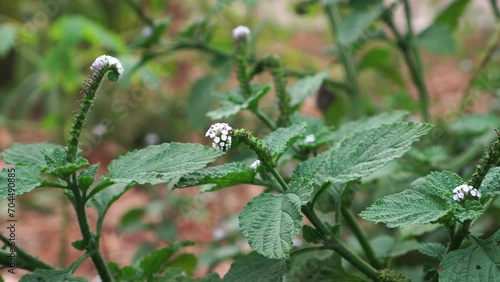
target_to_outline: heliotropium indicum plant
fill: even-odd
[[[403,241],[391,238],[382,242],[367,235],[351,207],[360,189],[371,186],[362,183],[377,178],[376,173],[405,155],[424,136],[432,130],[432,124],[406,121],[407,112],[395,111],[347,123],[335,130],[319,118],[302,115],[298,112],[303,101],[318,90],[328,75],[325,71],[298,79],[289,85],[285,62],[274,54],[248,61],[249,28],[240,26],[233,30],[235,49],[233,55],[239,86],[228,94],[222,96],[221,107],[208,113],[208,117],[217,120],[205,133],[212,146],[188,143],[165,143],[130,152],[111,162],[107,174],[96,179],[98,164],[90,164],[78,151],[80,135],[100,84],[106,76],[111,81],[118,80],[124,71],[118,59],[105,55],[96,59],[82,90],[84,97],[73,121],[67,146],[44,143],[14,145],[0,154],[9,167],[0,174],[0,199],[15,203],[15,197],[41,187],[61,188],[75,209],[82,238],[71,245],[84,253],[82,257],[64,269],[58,269],[30,255],[22,247],[11,243],[7,234],[0,237],[5,244],[0,261],[7,268],[14,253],[12,272],[17,266],[34,272],[23,277],[20,281],[86,281],[72,274],[84,260],[91,258],[102,281],[381,281],[409,281],[393,264],[393,259],[415,249],[428,257],[427,278],[443,281],[500,281],[500,231],[486,237],[471,233],[471,228],[500,192],[500,138],[488,147],[471,178],[467,181],[451,171],[437,171],[417,179],[408,187],[401,187],[402,192],[380,198],[358,215],[362,218],[375,223],[381,222],[389,228],[442,228],[449,233],[448,238],[433,242]],[[129,267],[106,262],[100,250],[100,238],[106,212],[113,203],[131,187],[138,184],[168,184],[177,189],[201,185],[205,193],[243,184],[251,184],[267,187],[262,193],[248,202],[239,215],[239,230],[253,251],[238,257],[223,278],[213,274],[197,279],[186,276],[187,271],[176,255],[183,247],[193,243],[181,242],[156,250],[140,258]],[[230,117],[244,110],[254,114],[268,129],[257,132],[231,126]],[[244,148],[253,152],[249,159],[207,166],[222,157],[226,160]],[[265,110],[258,102],[274,88],[275,108]],[[253,77],[266,70],[272,77],[272,84],[252,84]],[[97,226],[89,226],[85,206],[93,207],[98,213]],[[357,244],[345,240],[347,232],[353,234]]]

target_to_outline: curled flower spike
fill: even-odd
[[[233,38],[237,41],[244,41],[248,38],[250,34],[250,30],[248,27],[240,25],[234,29],[233,30]]]
[[[211,126],[207,132],[205,136],[213,139],[212,148],[220,150],[224,152],[228,151],[230,148],[232,143],[232,139],[231,135],[233,134],[233,128],[226,123],[216,123]]]
[[[122,65],[118,59],[114,57],[106,55],[102,55],[97,58],[93,63],[91,67],[90,66],[91,71],[98,73],[103,71],[106,72],[109,70],[111,71],[108,75],[108,79],[112,81],[116,81],[123,74],[124,70],[123,66]]]
[[[458,202],[459,202],[465,199],[466,196],[469,195],[478,199],[481,197],[481,193],[475,188],[472,186],[465,184],[463,184],[453,189],[453,194],[454,192],[453,199]]]
[[[253,162],[250,166],[251,169],[257,169],[258,165],[259,167],[261,162],[259,161],[261,160],[257,160]]]

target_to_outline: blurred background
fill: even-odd
[[[15,143],[46,142],[65,144],[73,114],[81,97],[79,91],[95,58],[105,53],[119,58],[126,70],[118,83],[103,82],[82,135],[82,153],[92,163],[99,162],[102,174],[111,160],[128,151],[163,142],[188,142],[210,144],[203,136],[211,121],[204,115],[218,105],[214,93],[222,93],[238,86],[231,58],[234,47],[231,30],[239,25],[247,25],[252,31],[251,55],[258,57],[278,53],[290,70],[312,74],[328,68],[330,79],[342,81],[344,76],[327,20],[320,7],[312,7],[298,14],[297,1],[274,0],[270,1],[244,0],[237,1],[161,0],[98,0],[80,1],[58,0],[0,1],[0,151]],[[420,36],[424,77],[430,100],[431,121],[441,129],[432,137],[436,145],[430,152],[413,152],[412,158],[426,163],[427,169],[440,168],[454,156],[463,163],[455,169],[467,175],[493,135],[492,128],[500,128],[500,50],[492,37],[499,36],[498,10],[494,11],[494,0],[454,1],[439,0],[415,1],[411,2],[413,27]],[[231,261],[224,261],[246,248],[238,233],[237,216],[246,202],[261,191],[261,187],[242,187],[200,195],[196,189],[170,191],[164,187],[138,187],[127,194],[112,207],[105,222],[102,244],[106,259],[125,265],[148,250],[179,240],[201,241],[190,250],[200,256],[200,262],[192,268],[198,276],[212,269],[222,274],[228,270]],[[409,111],[411,120],[420,120],[417,92],[397,47],[377,37],[379,31],[390,33],[381,23],[373,22],[370,27],[375,37],[350,49],[357,70],[362,101],[359,105],[367,115],[398,109]],[[80,255],[69,243],[80,237],[72,212],[59,191],[39,189],[33,193],[19,197],[19,245],[56,266],[66,266]],[[328,125],[337,126],[352,118],[348,97],[334,88],[325,89],[307,100],[301,110],[304,114],[323,117]],[[403,189],[419,175],[391,171],[375,184],[394,188],[361,197],[360,210],[371,203],[369,199]],[[453,2],[461,2],[462,7],[453,27],[443,32],[424,33],[439,13]],[[263,125],[252,116],[244,113],[230,120],[232,124],[256,130]],[[396,26],[405,32],[405,20],[401,6],[393,11]],[[75,273],[90,279],[96,275],[91,264],[87,262]],[[486,65],[481,65],[488,44],[494,44]],[[471,98],[465,107],[458,106],[466,91]],[[260,75],[257,82],[270,82],[271,76]],[[94,221],[97,215],[89,210]],[[466,113],[473,116],[462,120]],[[388,5],[396,1],[384,1]],[[475,151],[468,150],[474,144]]]

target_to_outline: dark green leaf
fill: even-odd
[[[77,240],[71,243],[71,245],[76,249],[82,251],[84,251],[87,246],[87,242],[83,240]]]
[[[356,10],[344,18],[342,20],[339,24],[338,29],[337,39],[340,44],[348,46],[356,42],[361,39],[365,34],[365,30],[369,27],[371,23],[379,18],[384,10],[384,8],[381,4],[366,10]]]
[[[222,106],[220,109],[213,111],[207,113],[207,116],[213,120],[226,118],[236,114],[242,110],[250,108],[256,105],[260,99],[272,88],[268,85],[258,85],[252,87],[252,94],[248,99],[244,99],[238,87],[233,93],[224,95],[227,100],[222,100]]]
[[[446,253],[446,247],[443,245],[439,243],[420,243],[417,248],[420,253],[438,260],[442,260],[444,257]]]
[[[328,157],[328,152],[324,152],[312,158],[310,158],[300,163],[294,170],[291,177],[296,178],[300,177],[309,178],[313,178],[319,171]]]
[[[302,228],[302,236],[305,241],[309,243],[315,244],[319,244],[322,240],[321,235],[316,229],[311,226],[307,225],[303,225]]]
[[[192,276],[196,268],[198,260],[196,256],[192,254],[190,254],[184,253],[186,254],[181,254],[177,256],[173,259],[171,260],[167,263],[167,267],[171,268],[178,268],[183,270],[188,276]]]
[[[263,140],[263,144],[268,148],[273,156],[278,158],[284,152],[296,141],[302,136],[305,131],[305,124],[294,124],[289,127],[285,128],[279,128],[270,134],[266,136]]]
[[[256,170],[243,163],[236,162],[234,163],[227,163],[223,165],[210,167],[182,176],[176,184],[175,182],[174,188],[181,188],[204,184],[216,184],[208,190],[203,191],[213,191],[243,183],[252,184],[255,177]]]
[[[109,207],[131,187],[131,185],[120,183],[116,184],[110,186],[95,194],[87,203],[87,205],[94,208],[98,213],[97,228],[97,232],[100,233],[103,221]]]
[[[165,143],[158,145],[150,146],[143,149],[130,152],[114,161],[109,165],[109,173],[108,178],[115,183],[125,183],[127,184],[135,182],[139,184],[157,184],[166,183],[175,178],[198,170],[204,167],[206,164],[214,161],[224,153],[216,150],[199,144],[177,143]]]
[[[271,259],[262,256],[254,252],[241,257],[232,264],[228,273],[223,277],[222,282],[276,282],[282,281],[282,276],[288,271],[287,260]]]
[[[19,281],[20,282],[78,282],[87,282],[86,278],[78,277],[74,277],[70,271],[71,270],[60,270],[36,269],[32,274],[28,274],[23,276]]]
[[[458,25],[459,20],[462,18],[461,16],[465,10],[470,1],[471,0],[455,0],[449,4],[446,8],[442,10],[439,14],[434,20],[433,24],[442,25],[447,26],[453,30],[455,30]]]
[[[417,43],[422,47],[432,52],[439,54],[455,54],[455,42],[452,29],[448,26],[444,25],[433,25],[420,33],[417,39]]]
[[[315,93],[320,88],[322,84],[324,79],[328,76],[328,69],[321,72],[314,75],[305,77],[300,79],[295,82],[288,88],[288,92],[290,96],[290,105],[293,107],[300,105],[304,100]]]
[[[485,241],[478,238],[472,241],[474,245],[467,248],[453,251],[447,254],[441,262],[438,269],[439,276],[439,280],[444,282],[451,281],[476,282],[476,281],[487,282],[495,282],[500,280],[500,231],[498,231]]]
[[[30,165],[26,166],[19,166],[15,167],[15,177],[9,177],[9,175],[13,173],[13,168],[7,169],[3,169],[0,173],[0,201],[11,197],[12,193],[9,193],[8,189],[9,179],[11,179],[10,182],[15,181],[15,193],[14,191],[15,197],[31,191],[37,188],[42,186],[42,181],[40,178],[40,168],[34,165]]]
[[[81,171],[79,175],[78,176],[78,182],[81,189],[86,189],[90,187],[94,181],[95,173],[96,175],[99,164],[95,164],[90,166],[85,170]]]
[[[159,249],[152,252],[143,258],[139,264],[140,267],[148,277],[160,271],[166,264],[168,259],[175,253],[176,249],[171,247],[165,247],[160,249]]]

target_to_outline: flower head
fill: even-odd
[[[98,73],[98,72],[110,70],[116,73],[114,74],[111,73],[107,75],[109,79],[115,81],[123,74],[124,70],[123,66],[122,65],[118,59],[114,57],[106,55],[101,55],[94,61],[91,67],[90,66],[91,71]]]
[[[232,138],[231,136],[233,132],[233,130],[231,126],[230,126],[226,123],[217,123],[212,125],[206,133],[205,137],[209,137],[213,139],[212,147],[216,149],[218,149],[224,152],[228,150],[231,146],[232,142]]]
[[[248,27],[244,26],[239,26],[234,29],[233,30],[233,38],[237,41],[244,41],[248,38],[250,34],[250,30]]]
[[[465,199],[466,196],[469,195],[473,197],[478,199],[481,197],[481,193],[475,188],[471,186],[466,184],[463,184],[453,189],[453,194],[454,192],[453,199],[458,202],[459,202]]]

